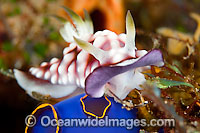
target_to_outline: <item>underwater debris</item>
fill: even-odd
[[[173,55],[179,55],[183,53],[186,48],[188,49],[187,56],[183,58],[185,59],[189,58],[190,55],[194,53],[194,47],[199,43],[200,33],[200,18],[199,14],[193,13],[191,13],[190,16],[197,22],[197,26],[196,30],[192,36],[192,34],[184,33],[168,28],[162,27],[164,28],[160,28],[156,31],[160,34],[164,36],[169,37],[167,47],[168,52]]]

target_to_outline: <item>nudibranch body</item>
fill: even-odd
[[[85,11],[85,22],[79,16],[69,9],[65,8],[67,12],[72,18],[74,25],[67,21],[64,26],[60,31],[62,36],[66,42],[71,43],[63,51],[63,58],[61,59],[54,58],[48,63],[44,62],[37,68],[30,68],[30,73],[25,73],[18,70],[14,70],[15,76],[20,86],[26,90],[29,95],[32,95],[32,92],[36,92],[43,95],[49,95],[54,98],[58,98],[66,96],[72,95],[85,89],[87,94],[93,97],[101,97],[105,93],[109,94],[105,86],[109,84],[109,88],[119,99],[124,99],[131,90],[135,88],[140,89],[139,85],[145,81],[145,77],[141,72],[149,66],[154,65],[160,66],[163,65],[162,53],[158,50],[153,50],[149,52],[145,50],[138,50],[135,46],[135,26],[130,12],[127,13],[126,20],[126,32],[119,35],[109,30],[99,31],[93,34],[93,26],[89,16]]]

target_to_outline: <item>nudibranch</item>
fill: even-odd
[[[37,68],[33,67],[29,69],[29,74],[16,69],[14,71],[15,76],[18,83],[31,97],[33,92],[36,92],[42,95],[48,95],[54,98],[59,98],[73,95],[84,90],[89,97],[99,98],[106,94],[111,96],[110,91],[120,99],[124,99],[131,90],[135,88],[140,89],[139,85],[145,82],[145,76],[140,72],[152,65],[161,66],[164,64],[161,51],[155,49],[148,52],[145,50],[137,50],[135,43],[135,38],[136,32],[134,22],[130,12],[128,11],[126,18],[126,33],[117,34],[108,30],[98,31],[94,34],[91,18],[85,10],[85,20],[84,20],[74,12],[68,8],[64,8],[72,20],[73,24],[68,21],[65,21],[64,26],[60,30],[61,35],[68,44],[70,45],[63,50],[63,59],[52,58],[50,62],[44,62]],[[109,92],[108,89],[107,84],[109,87]]]

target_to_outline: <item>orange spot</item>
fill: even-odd
[[[200,107],[200,103],[198,102],[195,103]]]
[[[105,99],[109,102],[108,107],[107,105],[103,112],[102,116],[98,116],[93,113],[89,112],[85,109],[85,105],[83,101],[83,99],[84,99],[89,95],[85,95],[85,96],[80,98],[80,100],[82,104],[84,113],[85,113],[94,117],[99,118],[103,118],[104,117],[107,110],[111,105],[111,103],[105,95]]]
[[[32,115],[33,115],[37,112],[36,111],[45,107],[50,106],[53,112],[54,116],[56,120],[57,125],[56,132],[57,133],[58,133],[59,129],[58,118],[55,108],[50,104],[46,103],[44,104],[42,104],[35,109],[31,114]],[[27,133],[28,128],[28,124],[25,129],[25,133]]]
[[[153,67],[155,68],[155,72],[158,73],[162,70],[161,69],[157,67]]]

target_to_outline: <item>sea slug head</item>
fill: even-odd
[[[127,60],[136,58],[136,50],[137,50],[135,46],[135,36],[136,32],[134,22],[130,12],[129,10],[126,17],[126,34],[122,33],[123,34],[118,35],[113,32],[108,30],[100,31],[96,32],[95,34],[91,36],[91,40],[85,40],[84,37],[78,36],[74,36],[73,38],[75,43],[82,49],[86,51],[90,54],[94,56],[100,63],[100,65],[105,66],[111,65],[115,65],[122,62]]]

